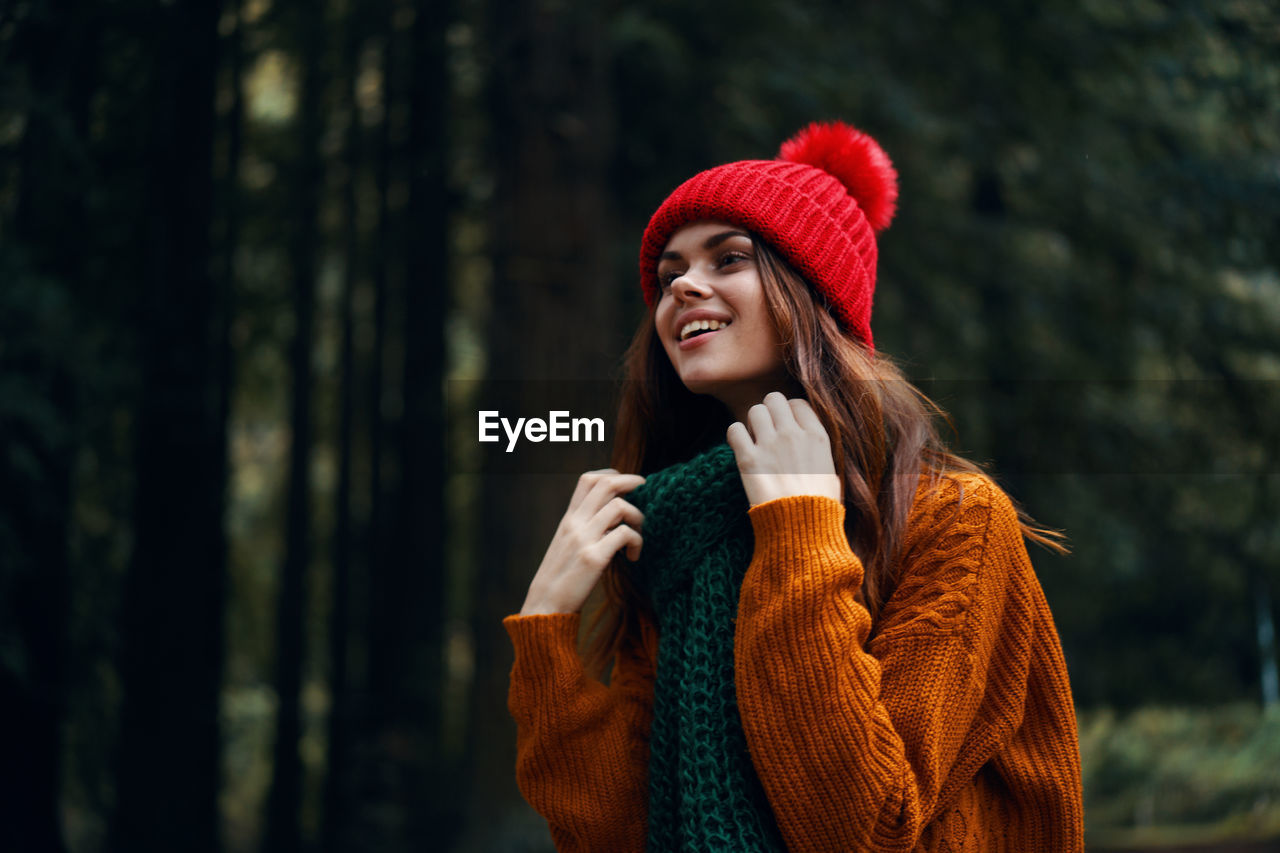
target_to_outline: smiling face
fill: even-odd
[[[786,390],[790,384],[778,335],[768,311],[753,242],[748,232],[723,222],[697,222],[684,226],[670,238],[657,269],[661,294],[654,313],[657,333],[676,373],[691,392],[712,395],[726,405],[741,421],[747,409],[773,390]]]

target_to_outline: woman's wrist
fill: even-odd
[[[564,614],[565,615],[578,613],[579,611],[572,609],[559,606],[551,602],[541,601],[530,602],[526,601],[519,612],[519,616],[554,615]]]
[[[518,614],[524,616],[580,613],[582,604],[576,604],[576,599],[568,600],[559,584],[549,583],[536,576],[526,593],[526,597]]]

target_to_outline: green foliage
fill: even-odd
[[[1160,834],[1158,827],[1178,826],[1176,839],[1270,837],[1280,831],[1280,714],[1264,714],[1253,705],[1225,705],[1196,711],[1169,707],[1147,707],[1124,715],[1105,708],[1083,714],[1080,719],[1081,748],[1086,802],[1086,825],[1095,841],[1135,841]]]

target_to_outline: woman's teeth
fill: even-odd
[[[727,327],[731,323],[727,321],[711,320],[690,321],[681,328],[679,338],[682,342],[694,334],[701,331],[714,331]]]

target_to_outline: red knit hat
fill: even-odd
[[[640,257],[641,282],[647,304],[652,307],[661,295],[656,269],[661,254],[672,235],[684,225],[697,221],[722,220],[750,230],[770,244],[827,299],[830,309],[844,327],[869,347],[873,346],[870,319],[876,276],[877,248],[874,235],[888,226],[896,210],[897,175],[886,153],[871,137],[842,122],[812,123],[782,145],[776,160],[749,160],[725,164],[700,173],[683,183],[666,199],[651,218],[643,238]]]

